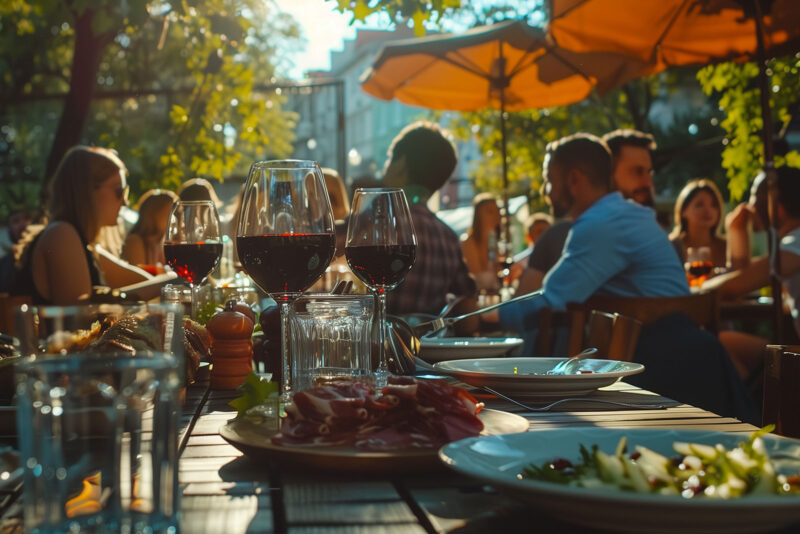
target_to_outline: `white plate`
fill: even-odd
[[[315,469],[336,472],[378,474],[379,473],[397,473],[427,471],[442,466],[437,457],[438,449],[417,449],[381,452],[364,451],[348,447],[296,447],[276,445],[271,442],[271,435],[249,423],[233,420],[219,428],[220,435],[235,447],[249,456],[257,458],[296,465],[308,470]],[[518,415],[496,410],[484,409],[477,415],[485,425],[481,435],[507,434],[528,431],[530,422]]]
[[[520,338],[476,338],[448,337],[444,338],[430,337],[421,337],[420,342],[421,347],[420,356],[423,360],[431,363],[452,360],[481,357],[485,358],[501,356],[522,345],[524,341]]]
[[[520,434],[466,439],[444,446],[439,457],[454,470],[484,480],[546,513],[564,521],[591,527],[627,532],[670,533],[739,533],[765,531],[800,521],[800,496],[751,496],[728,500],[697,499],[609,490],[579,488],[543,481],[516,478],[529,463],[540,464],[559,457],[580,462],[579,443],[589,447],[595,443],[604,451],[612,454],[621,436],[627,436],[629,449],[636,445],[642,445],[669,456],[675,456],[671,444],[676,441],[690,441],[713,445],[719,443],[731,447],[746,439],[747,435],[697,431],[643,429],[627,430],[595,428],[576,428],[531,432]],[[787,474],[800,474],[800,441],[768,435],[764,440],[771,455],[778,453],[787,459],[773,459],[778,471]]]
[[[584,395],[602,387],[610,385],[625,376],[639,373],[644,370],[644,366],[638,363],[596,359],[584,359],[578,370],[593,371],[585,374],[547,375],[547,371],[551,369],[564,358],[527,358],[469,359],[436,363],[433,367],[466,383],[478,386],[487,386],[508,394],[547,398],[554,398]]]

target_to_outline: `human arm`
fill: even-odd
[[[526,268],[520,276],[516,294],[521,295],[526,294],[539,289],[542,287],[543,280],[546,273],[534,268]]]
[[[67,223],[55,222],[45,229],[34,247],[32,265],[34,281],[40,294],[56,305],[74,305],[80,300],[88,298],[91,292],[91,277],[83,243],[74,227]]]
[[[728,266],[733,269],[740,269],[747,266],[751,262],[750,253],[750,241],[748,227],[750,223],[755,215],[752,208],[747,203],[741,203],[726,216],[725,221],[727,244]]]
[[[124,243],[122,251],[122,259],[133,265],[140,265],[148,263],[146,256],[146,250],[144,240],[137,234],[128,234]]]
[[[94,249],[98,260],[98,265],[104,276],[109,287],[116,288],[140,282],[152,278],[147,272],[116,257],[101,246],[95,245]],[[145,299],[148,295],[140,295]]]

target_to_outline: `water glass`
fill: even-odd
[[[17,397],[17,421],[21,458],[24,469],[23,499],[25,532],[177,532],[179,526],[178,445],[178,400],[183,378],[181,308],[174,306],[141,306],[136,309],[108,306],[23,308],[19,314],[24,359],[16,367]]]
[[[371,326],[373,313],[374,299],[371,295],[351,295],[310,294],[299,298],[294,304],[289,314],[291,338],[291,351],[294,374],[293,379],[298,391],[319,385],[338,378],[354,378],[372,380],[371,351]]]

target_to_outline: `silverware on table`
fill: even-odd
[[[548,375],[567,375],[572,373],[575,367],[579,365],[581,360],[589,356],[596,354],[598,350],[592,347],[593,348],[587,348],[575,355],[558,363],[554,368],[546,373]]]
[[[425,334],[432,334],[450,326],[464,319],[490,311],[506,305],[534,298],[542,295],[544,290],[538,290],[509,300],[492,305],[467,313],[454,317],[438,317],[435,319],[418,324],[412,327],[414,334],[419,337]]]
[[[587,402],[605,404],[631,409],[666,409],[666,406],[662,404],[634,404],[603,399],[587,397],[575,398],[566,398],[560,399],[542,406],[533,407],[520,402],[497,391],[486,386],[481,386],[481,388],[489,393],[529,411],[538,412],[545,412],[559,405],[571,402]]]

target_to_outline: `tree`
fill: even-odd
[[[726,115],[721,124],[726,133],[725,146],[722,155],[732,199],[740,199],[748,189],[753,178],[762,167],[764,158],[761,134],[763,123],[759,101],[760,94],[757,82],[758,64],[751,63],[723,63],[706,67],[698,72],[698,78],[705,92],[715,100]],[[785,135],[793,117],[797,115],[800,108],[800,58],[792,56],[769,60],[768,71],[771,75],[770,109],[778,130],[774,138],[784,150],[776,150],[775,166],[787,165],[800,168],[800,154],[796,149],[791,151],[786,143]]]

